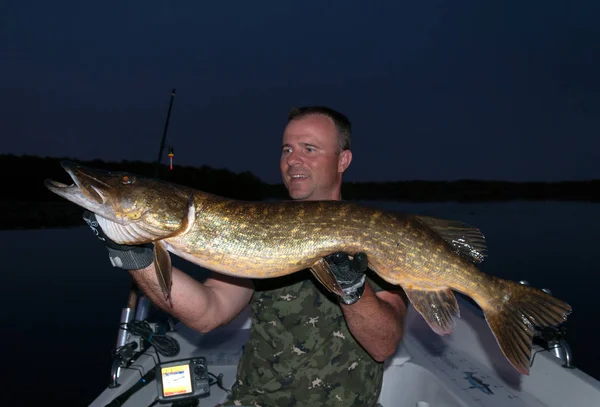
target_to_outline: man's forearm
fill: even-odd
[[[180,320],[187,325],[193,321],[188,321],[193,315],[196,320],[201,319],[197,312],[189,312],[192,301],[196,310],[206,310],[209,306],[210,290],[186,274],[174,267],[173,266],[172,275],[174,289],[171,290],[171,305],[166,299],[158,283],[154,266],[150,265],[149,267],[139,270],[131,270],[130,273],[138,285],[151,300],[155,305],[169,313]]]
[[[402,332],[405,309],[402,304],[397,307],[379,298],[372,289],[368,282],[366,282],[364,292],[361,298],[355,303],[351,305],[340,304],[350,331],[356,339],[375,360],[382,362],[394,353],[402,338]]]
[[[201,332],[208,332],[221,324],[220,314],[214,311],[217,299],[213,290],[173,266],[172,272],[173,286],[171,292],[171,305],[166,299],[158,283],[154,266],[139,270],[131,270],[130,273],[138,285],[155,305],[177,318],[187,326]]]

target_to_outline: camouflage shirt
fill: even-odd
[[[375,406],[381,389],[383,372],[383,364],[374,360],[354,339],[347,326],[341,309],[335,296],[328,292],[307,270],[284,277],[255,281],[255,292],[250,303],[251,309],[252,328],[238,367],[237,376],[230,398],[224,405],[260,406],[264,407],[305,406]],[[368,274],[368,280],[375,291],[383,289],[385,282],[375,275]]]

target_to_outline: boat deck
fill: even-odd
[[[461,312],[452,335],[441,337],[434,333],[416,311],[410,306],[405,328],[405,337],[394,356],[385,363],[384,380],[379,400],[382,406],[456,407],[463,406],[501,407],[522,406],[535,407],[600,406],[600,383],[578,369],[563,367],[563,362],[551,353],[536,346],[530,376],[524,376],[515,371],[501,353],[480,311],[462,298],[457,297]],[[180,324],[175,331],[167,334],[177,339],[181,349],[179,354],[171,358],[160,356],[161,362],[200,356],[205,357],[208,371],[216,376],[223,374],[223,385],[229,389],[235,380],[237,364],[248,335],[250,325],[247,310],[228,325],[207,334],[200,334]],[[135,362],[131,369],[123,369],[118,380],[120,387],[106,389],[91,403],[89,407],[104,407],[140,380],[140,375],[154,368],[157,358],[152,347]],[[149,406],[157,399],[157,383],[151,382],[130,397],[122,406]],[[200,398],[200,406],[214,406],[225,400],[227,393],[213,384],[208,397]],[[156,405],[171,406],[170,402]]]

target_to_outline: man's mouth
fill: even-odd
[[[308,178],[308,176],[303,174],[290,174],[289,177],[293,180],[304,179]]]

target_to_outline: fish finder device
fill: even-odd
[[[156,365],[156,379],[158,391],[158,401],[164,403],[187,399],[208,397],[210,393],[209,377],[206,365],[206,361],[204,357],[196,357],[192,358],[166,362]]]

